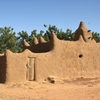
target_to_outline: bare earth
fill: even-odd
[[[25,84],[21,84],[17,85],[9,86],[1,84],[0,85],[0,100],[100,100],[100,78],[90,79],[86,79],[80,78],[82,79],[78,79],[73,81],[67,81],[65,80],[63,84],[44,83],[31,82],[27,81]]]

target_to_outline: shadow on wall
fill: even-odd
[[[6,56],[0,56],[0,83],[5,83],[6,79]]]
[[[33,44],[31,45],[30,45],[25,41],[24,40],[23,51],[26,49],[28,49],[32,52],[37,53],[42,53],[51,51],[54,47],[55,41],[55,40],[59,40],[58,39],[54,33],[52,33],[51,36],[51,38],[49,42],[45,41],[42,37],[40,37],[39,42],[39,44],[37,39],[36,36],[33,40]]]

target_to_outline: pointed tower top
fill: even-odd
[[[40,37],[39,39],[39,43],[45,43],[46,41],[42,38],[44,37]]]
[[[53,40],[58,39],[54,32],[52,32],[50,41],[52,40],[55,41]]]
[[[79,40],[80,36],[80,34],[85,42],[90,42],[91,41],[90,36],[92,38],[93,37],[91,31],[87,29],[83,21],[81,21],[79,27],[75,32],[74,41],[75,41]]]
[[[38,41],[36,37],[33,39],[33,44],[38,44]]]
[[[86,28],[85,23],[82,21],[81,20],[79,27],[80,28],[84,27],[85,28]]]
[[[24,42],[24,46],[30,46],[25,40]]]

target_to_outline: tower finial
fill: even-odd
[[[36,37],[33,39],[33,44],[36,44],[34,45],[38,44],[38,41]]]
[[[82,21],[81,20],[79,27],[80,28],[84,27],[85,28],[86,28],[85,23]]]
[[[39,39],[39,43],[42,43],[47,42],[42,38],[44,37],[40,37]]]
[[[24,46],[30,46],[25,40],[24,42]]]

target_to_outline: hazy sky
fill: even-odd
[[[28,32],[28,34],[31,34],[31,31],[35,29],[36,29],[39,34],[40,29],[44,31],[48,29],[43,26],[45,23],[48,27],[50,25],[48,24],[55,25],[58,29],[62,29],[65,32],[67,28],[72,29],[73,32],[78,28],[80,21],[84,21],[87,28],[91,30],[92,31],[100,33],[100,0],[0,0],[0,27],[8,27],[10,26],[15,29],[13,30],[17,33],[23,30]]]

